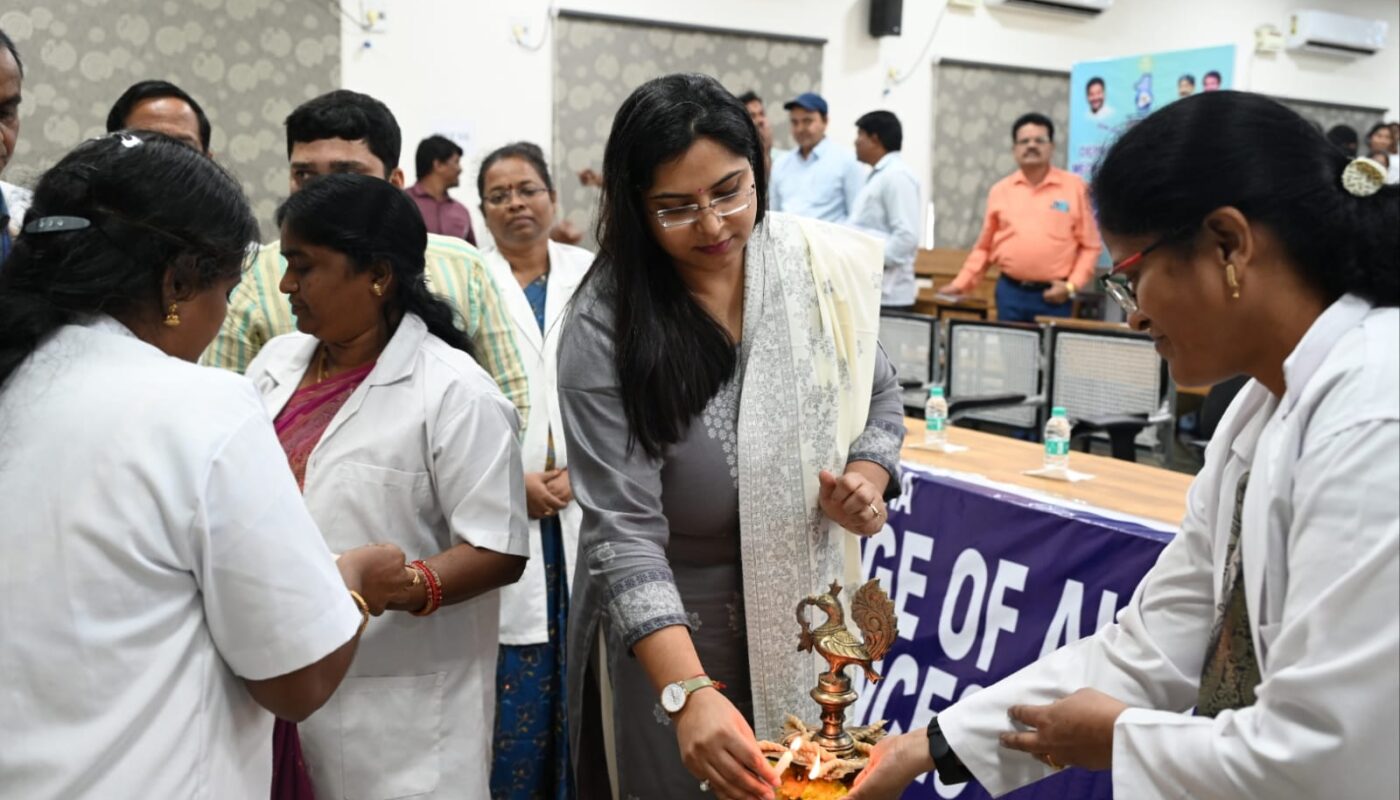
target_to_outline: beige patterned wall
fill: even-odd
[[[980,65],[945,62],[934,67],[933,174],[932,193],[936,211],[935,240],[938,247],[971,248],[979,235],[989,189],[994,183],[1017,169],[1011,153],[1011,126],[1020,115],[1035,110],[1050,117],[1056,127],[1054,165],[1064,168],[1066,161],[1069,75]]]
[[[737,95],[752,89],[764,99],[777,147],[792,148],[784,102],[803,92],[820,90],[822,47],[821,43],[775,39],[757,35],[688,30],[647,23],[562,15],[557,20],[554,74],[554,136],[551,165],[560,193],[560,203],[568,218],[588,232],[583,246],[594,247],[593,226],[597,189],[582,186],[574,176],[585,167],[601,170],[604,146],[617,108],[636,87],[655,76],[677,72],[699,72],[712,75]]]
[[[211,148],[217,158],[241,179],[267,235],[277,201],[286,195],[288,182],[283,120],[298,103],[339,85],[340,23],[332,4],[299,0],[53,0],[17,3],[7,0],[0,12],[0,26],[15,40],[25,64],[21,135],[5,179],[30,186],[40,173],[80,141],[103,132],[109,107],[132,82],[155,78],[170,80],[197,98],[213,124]]]

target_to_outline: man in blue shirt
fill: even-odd
[[[855,150],[858,161],[874,167],[854,203],[849,224],[886,241],[881,303],[883,309],[912,311],[916,298],[914,263],[918,247],[921,215],[919,181],[904,163],[899,152],[902,146],[902,126],[895,115],[887,111],[872,111],[858,119]]]
[[[808,92],[785,104],[784,108],[789,111],[791,131],[798,148],[774,163],[770,188],[770,207],[774,210],[840,223],[847,221],[854,207],[856,197],[864,181],[864,170],[851,154],[829,141],[825,136],[828,114],[828,104],[819,94]]]

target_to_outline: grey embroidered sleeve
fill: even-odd
[[[883,467],[891,477],[884,494],[886,501],[900,494],[900,455],[905,435],[903,403],[895,372],[881,347],[877,352],[871,402],[866,428],[851,446],[848,463],[859,460],[870,461]]]
[[[605,609],[628,649],[640,639],[664,627],[688,624],[666,553],[670,530],[661,508],[661,460],[648,457],[640,447],[629,447],[628,427],[615,374],[607,323],[582,308],[571,320],[567,336],[562,337],[559,358],[559,394],[573,493],[582,511],[579,546],[580,563],[596,591],[590,592]]]

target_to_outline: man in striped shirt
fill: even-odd
[[[338,89],[302,104],[286,120],[291,192],[296,192],[305,182],[323,174],[349,172],[383,178],[401,188],[405,178],[398,164],[402,139],[396,120],[386,106],[369,95]],[[478,360],[519,412],[522,431],[529,411],[527,379],[515,341],[511,320],[479,251],[463,239],[429,234],[425,256],[428,287],[452,302],[460,312],[462,326],[475,347]],[[259,247],[251,266],[230,297],[226,319],[217,337],[203,355],[203,364],[243,372],[266,341],[297,329],[288,301],[278,287],[286,268],[278,240]]]

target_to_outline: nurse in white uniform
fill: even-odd
[[[557,354],[564,313],[594,258],[593,252],[550,240],[558,199],[541,149],[532,143],[518,142],[497,149],[483,159],[477,182],[484,217],[495,244],[484,256],[511,319],[530,386],[532,412],[524,434],[523,449],[528,513],[530,518],[530,562],[521,581],[502,590],[501,649],[497,673],[498,700],[491,794],[499,800],[570,796],[571,771],[567,741],[565,638],[581,511],[573,499],[557,387]]]
[[[1351,161],[1297,114],[1260,95],[1218,91],[1179,100],[1128,130],[1106,155],[1092,184],[1101,229],[1116,266],[1108,290],[1126,309],[1131,326],[1151,334],[1178,384],[1207,385],[1241,373],[1251,377],[1220,424],[1188,497],[1187,517],[1116,623],[947,708],[926,729],[885,740],[851,800],[893,797],[918,773],[936,768],[945,783],[974,778],[997,796],[1069,766],[1111,770],[1116,798],[1380,798],[1400,795],[1395,758],[1400,742],[1400,311],[1400,190],[1364,159]]]
[[[336,563],[304,507],[253,387],[238,376],[191,364],[217,332],[257,226],[236,180],[193,149],[157,134],[118,133],[79,146],[41,179],[24,232],[0,272],[0,731],[0,795],[17,798],[103,797],[218,798],[238,800],[269,795],[273,714],[296,721],[317,710],[343,678],[369,614],[381,612],[403,577],[403,553],[388,544],[349,551]]]
[[[518,580],[528,555],[523,478],[516,412],[471,354],[471,343],[455,324],[454,308],[428,291],[423,276],[427,230],[413,201],[390,183],[360,175],[340,174],[319,178],[293,195],[278,212],[282,251],[289,264],[280,289],[288,294],[300,331],[270,340],[246,373],[261,393],[310,510],[334,552],[382,539],[397,544],[412,562],[403,572],[408,595],[390,605],[399,612],[371,627],[343,686],[323,709],[299,726],[305,760],[319,800],[414,798],[487,800],[493,717],[500,587]]]

